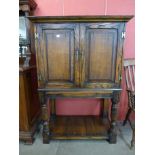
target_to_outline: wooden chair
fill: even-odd
[[[130,124],[133,131],[132,136],[131,145],[131,149],[134,146],[135,142],[135,121],[131,122],[130,120],[130,116],[132,112],[135,112],[135,60],[133,59],[128,59],[124,60],[124,67],[125,77],[127,90],[128,96],[128,109],[125,119],[123,123],[124,126],[128,120]]]

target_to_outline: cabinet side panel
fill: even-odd
[[[29,101],[26,95],[27,95],[27,93],[25,89],[26,89],[25,86],[25,79],[24,74],[20,74],[19,79],[19,130],[22,131],[28,131],[29,129],[29,124],[27,112],[28,109],[26,108],[28,108],[27,105]]]

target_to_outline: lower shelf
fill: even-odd
[[[107,123],[103,123],[103,119],[101,117],[97,116],[56,116],[55,122],[54,120],[51,120],[50,126],[51,136],[50,138],[53,139],[108,139],[108,134],[109,124]]]

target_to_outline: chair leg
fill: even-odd
[[[133,109],[129,108],[124,121],[123,122],[123,127],[125,125],[132,111],[132,110]]]
[[[135,124],[133,124],[132,127],[133,133],[132,131],[132,136],[131,145],[131,149],[134,147],[135,143]]]

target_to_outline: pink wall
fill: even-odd
[[[134,15],[135,7],[135,1],[133,0],[77,0],[34,0],[37,2],[38,6],[34,13],[34,15],[39,16],[58,16],[77,15]],[[95,115],[99,114],[100,108],[100,100],[96,99],[67,99],[63,100],[59,99],[58,101],[57,99],[57,114],[72,115],[91,115],[89,114]],[[133,18],[132,20],[128,22],[126,30],[126,38],[124,46],[124,57],[127,58],[134,58],[135,56],[135,25],[134,27],[135,22]],[[120,120],[124,119],[125,115],[124,117],[127,107],[127,95],[125,89],[126,89],[125,84],[124,77],[122,81],[122,86],[123,90],[121,96],[119,112],[119,120]]]

